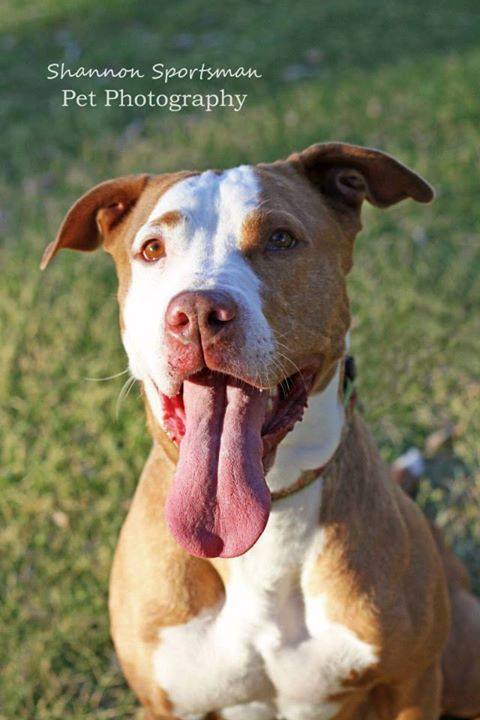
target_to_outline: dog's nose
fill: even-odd
[[[218,291],[185,291],[174,297],[169,304],[166,313],[166,324],[168,332],[184,342],[198,342],[207,343],[216,335],[230,326],[237,316],[237,305],[231,296],[224,292]]]

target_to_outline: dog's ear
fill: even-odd
[[[96,249],[102,242],[107,241],[112,230],[119,225],[137,201],[144,189],[150,177],[146,174],[137,174],[106,181],[96,186],[81,197],[70,209],[63,221],[55,240],[46,247],[40,265],[42,270],[46,268],[49,263],[60,249],[66,248],[82,251],[91,251]]]
[[[312,145],[302,152],[291,155],[288,159],[298,168],[327,196],[336,201],[358,209],[366,198],[373,205],[380,207],[387,207],[409,197],[419,202],[426,203],[433,199],[434,192],[431,186],[421,177],[386,153],[373,149],[341,143],[323,143]]]

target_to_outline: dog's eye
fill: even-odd
[[[142,247],[140,254],[143,259],[148,262],[154,262],[158,260],[163,257],[165,253],[164,248],[163,242],[159,239],[151,239],[145,243]]]
[[[294,248],[297,244],[297,240],[288,232],[284,230],[276,230],[271,236],[266,246],[266,249],[275,251],[280,250],[288,250]]]

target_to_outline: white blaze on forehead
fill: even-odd
[[[164,320],[165,312],[171,299],[182,291],[200,289],[222,289],[232,294],[238,304],[244,333],[248,338],[248,346],[242,350],[241,360],[253,375],[269,361],[273,351],[273,340],[271,331],[262,312],[260,281],[240,251],[239,243],[245,218],[260,204],[260,184],[255,171],[247,165],[222,172],[209,171],[181,180],[166,191],[159,199],[145,224],[138,232],[132,245],[133,256],[139,251],[145,241],[161,232],[167,256],[159,262],[147,264],[135,257],[132,261],[132,277],[124,308],[124,343],[129,356],[132,373],[138,378],[146,381],[146,388],[149,393],[149,378],[153,378],[162,391],[169,395],[171,382],[163,344]],[[159,230],[158,224],[165,213],[177,212],[181,220],[172,226],[167,223]],[[149,395],[153,407],[157,400]]]
[[[242,166],[222,172],[209,171],[187,178],[174,185],[161,197],[149,216],[147,223],[157,219],[167,212],[178,211],[186,215],[196,229],[201,230],[208,235],[206,245],[217,251],[234,247],[241,232],[242,224],[246,216],[258,206],[260,192],[259,181],[253,169],[249,166]],[[193,237],[184,237],[183,250],[192,244]]]

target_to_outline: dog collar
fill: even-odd
[[[277,491],[271,492],[271,499],[272,503],[276,501],[297,493],[307,487],[314,482],[331,462],[331,459],[327,464],[317,469],[303,472],[295,483],[283,489]]]
[[[274,502],[299,492],[307,487],[315,481],[335,460],[343,443],[344,438],[347,433],[350,419],[355,405],[357,401],[357,396],[355,383],[356,379],[356,366],[353,356],[347,355],[344,360],[343,375],[343,403],[347,416],[347,420],[344,425],[339,443],[331,458],[322,466],[316,469],[304,471],[295,483],[283,489],[271,492],[271,501]]]

